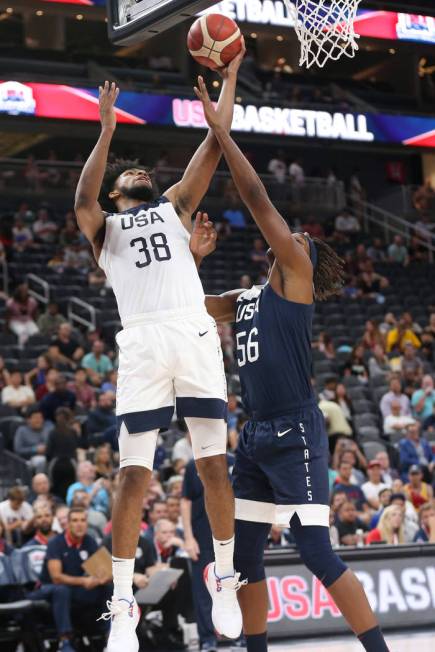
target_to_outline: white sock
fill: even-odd
[[[218,577],[222,578],[234,575],[234,567],[233,563],[234,551],[234,535],[231,539],[222,541],[213,538],[213,544],[215,556],[215,572]]]
[[[114,598],[120,598],[133,599],[133,576],[135,559],[123,559],[115,557],[112,557],[112,565],[114,588]]]

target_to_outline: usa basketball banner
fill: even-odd
[[[363,559],[349,562],[362,584],[370,603],[383,628],[403,628],[429,624],[433,626],[435,605],[435,558],[432,552],[421,552],[410,558],[400,558],[400,547],[396,547],[396,551],[391,559],[385,550],[385,559]],[[269,631],[271,637],[281,637],[322,635],[348,632],[349,628],[331,597],[321,583],[301,564],[283,563],[279,565],[267,566],[267,581],[269,593],[269,611],[268,615]]]
[[[435,117],[409,116],[374,113],[333,112],[306,108],[273,107],[266,105],[236,104],[234,112],[233,129],[240,132],[291,137],[295,138],[339,140],[358,143],[387,143],[406,146],[435,148]],[[76,88],[66,85],[5,81],[0,83],[0,113],[19,116],[70,120],[99,121],[97,89]],[[130,125],[152,125],[179,128],[207,129],[201,101],[193,99],[164,95],[130,92],[122,92],[117,102],[116,111],[118,123]]]
[[[390,11],[381,11],[369,9],[359,9],[355,25],[355,30],[360,36],[392,40],[414,41],[435,44],[435,17]],[[230,17],[239,22],[269,25],[279,27],[293,27],[293,20],[288,16],[284,3],[280,0],[276,1],[268,0],[224,0],[211,7],[207,12],[219,13]],[[88,6],[106,6],[106,0],[44,0],[50,2]]]

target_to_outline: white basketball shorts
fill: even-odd
[[[177,417],[196,417],[225,420],[227,413],[227,391],[221,346],[215,320],[200,308],[193,308],[138,315],[125,320],[123,330],[117,334],[116,339],[119,349],[119,367],[116,406],[118,434],[123,423],[130,435],[169,427],[176,406]]]

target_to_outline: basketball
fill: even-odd
[[[187,42],[190,53],[195,60],[202,65],[214,69],[226,66],[234,59],[241,49],[241,33],[239,27],[232,19],[219,14],[210,14],[201,17],[194,22],[189,31]]]

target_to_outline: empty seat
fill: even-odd
[[[356,430],[358,431],[362,428],[367,427],[376,427],[377,429],[378,424],[378,420],[376,416],[372,413],[366,413],[362,414],[356,415],[353,418],[353,422]]]
[[[382,442],[378,441],[367,441],[362,444],[363,451],[368,461],[370,461],[375,458],[378,452],[386,452],[386,447]]]
[[[374,412],[375,408],[374,404],[370,401],[366,399],[358,399],[360,400],[353,401],[353,405],[354,409],[357,414]]]
[[[380,439],[380,431],[377,427],[373,426],[365,426],[357,429],[358,440],[361,442],[370,441],[376,441]]]

